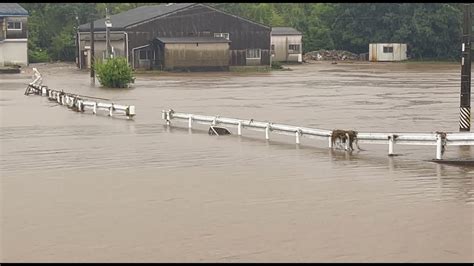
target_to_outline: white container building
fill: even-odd
[[[407,60],[407,44],[403,43],[370,43],[369,46],[369,61],[373,62],[394,61],[400,61]]]

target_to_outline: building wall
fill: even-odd
[[[3,42],[0,42],[0,66],[4,66],[5,60],[4,62],[3,48],[4,44],[3,46]]]
[[[173,37],[196,36],[214,36],[214,33],[228,33],[231,41],[229,55],[230,65],[245,65],[254,63],[261,65],[270,65],[270,49],[271,29],[267,27],[247,21],[241,18],[223,13],[202,5],[198,5],[189,9],[177,12],[173,14],[130,27],[126,30],[129,35],[129,53],[135,47],[139,47],[148,44],[157,37]],[[260,60],[246,60],[246,48],[260,49],[261,56]]]
[[[80,32],[79,51],[80,58],[78,58],[80,66],[83,66],[83,68],[90,68],[90,48],[86,49],[86,46],[90,47],[90,33],[83,33],[85,32],[81,33]],[[116,56],[122,56],[126,57],[126,47],[125,38],[123,32],[110,32],[111,39],[110,43],[114,50]],[[94,45],[94,52],[95,58],[103,58],[106,48],[105,33],[95,33],[94,36],[95,40]]]
[[[28,66],[28,48],[27,43],[28,45],[27,39],[18,39],[12,40],[6,39],[0,42],[0,65],[4,66],[5,65],[15,65]]]
[[[395,43],[377,43],[375,44],[369,44],[369,61],[375,62],[378,61],[400,61],[407,60],[407,44]],[[394,51],[390,53],[384,52],[384,47],[392,47]]]
[[[28,26],[27,19],[26,15],[25,17],[17,16],[19,17],[8,17],[4,18],[4,28],[6,31],[6,38],[9,39],[24,39],[28,38]],[[8,22],[21,22],[22,27],[21,30],[8,30],[7,28]]]
[[[274,54],[272,58],[273,61],[286,62],[302,62],[302,35],[275,35],[271,37],[271,44],[275,46]],[[291,44],[300,44],[300,49],[299,53],[289,53],[288,46]]]
[[[200,43],[197,45],[196,43],[174,44],[169,43],[164,46],[164,69],[189,68],[196,68],[217,67],[225,68],[229,66],[229,43]]]
[[[7,18],[0,17],[0,41],[6,38],[6,23],[5,25],[4,20]]]

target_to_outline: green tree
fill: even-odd
[[[117,57],[115,58],[105,60],[107,61],[98,60],[94,65],[95,70],[99,81],[101,85],[106,87],[113,88],[124,88],[128,86],[134,79],[132,70],[125,57]]]

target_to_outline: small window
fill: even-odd
[[[214,37],[218,38],[219,37],[224,38],[228,40],[230,40],[230,34],[228,33],[214,33]]]
[[[383,53],[393,53],[393,47],[384,46],[383,49]]]
[[[152,51],[150,50],[140,50],[139,57],[140,60],[148,60],[152,58]]]
[[[8,24],[7,29],[10,30],[22,30],[22,23],[20,22],[8,22]]]
[[[300,51],[300,44],[289,44],[288,49],[290,54],[291,53],[299,53]]]
[[[246,52],[246,58],[249,59],[260,59],[261,57],[261,53],[260,49],[247,49]]]

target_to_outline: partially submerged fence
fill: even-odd
[[[36,95],[47,96],[49,100],[54,101],[61,105],[64,105],[73,110],[79,112],[84,112],[87,110],[91,110],[93,114],[97,114],[97,112],[101,110],[106,112],[109,117],[118,114],[125,115],[129,119],[135,116],[135,106],[129,105],[123,105],[112,103],[97,102],[94,97],[86,96],[50,89],[46,86],[42,85],[42,76],[36,68],[33,68],[34,74],[34,80],[26,87],[25,95],[36,94]]]
[[[354,149],[353,145],[360,149],[357,143],[378,144],[388,145],[388,152],[389,156],[395,155],[394,151],[395,145],[431,145],[436,146],[436,159],[441,160],[447,146],[464,145],[474,145],[474,133],[448,133],[444,132],[426,133],[374,133],[358,132],[351,130],[331,130],[317,129],[280,124],[268,122],[256,121],[252,119],[246,120],[216,116],[210,116],[182,113],[176,112],[172,110],[164,111],[163,109],[161,118],[165,120],[167,125],[171,125],[171,120],[184,121],[188,123],[188,127],[192,128],[193,123],[203,124],[213,126],[220,125],[235,126],[237,129],[237,134],[242,136],[242,129],[260,131],[264,131],[266,140],[270,140],[270,133],[273,133],[294,136],[298,145],[301,137],[305,137],[326,140],[328,144],[329,148],[337,148],[351,151]]]

